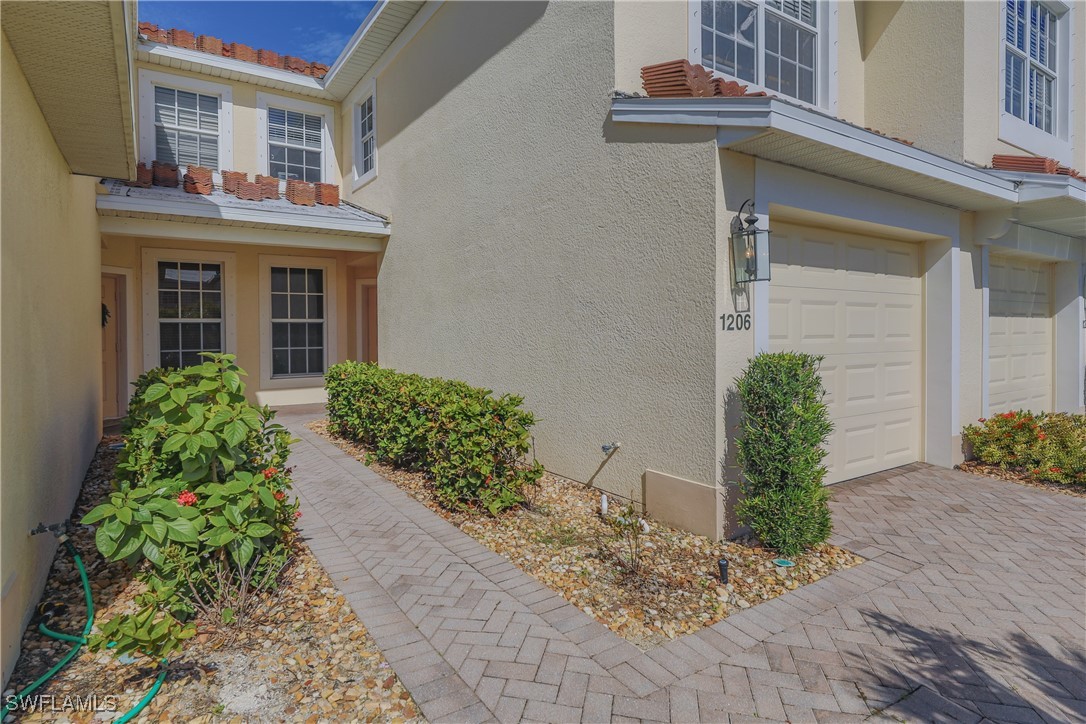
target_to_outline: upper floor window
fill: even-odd
[[[323,151],[322,116],[298,111],[269,107],[267,111],[268,125],[268,139],[269,175],[284,179],[296,179],[312,182],[322,180],[322,155]]]
[[[206,166],[217,170],[219,166],[219,97],[212,95],[155,85],[154,92],[155,160],[174,164]]]
[[[359,111],[359,132],[358,145],[359,149],[358,160],[358,175],[362,176],[374,170],[376,162],[375,129],[374,118],[374,100],[371,94],[361,105]]]
[[[1005,23],[1004,111],[1048,133],[1054,133],[1057,121],[1056,111],[1058,98],[1059,67],[1057,62],[1059,50],[1057,46],[1059,20],[1054,12],[1036,0],[1006,0]]]
[[[819,8],[816,0],[765,0],[761,2],[738,0],[701,0],[699,8],[694,11],[699,15],[700,35],[700,61],[705,67],[736,79],[812,104],[819,104],[822,82],[819,77],[824,71],[820,48]]]

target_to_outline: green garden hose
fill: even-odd
[[[67,537],[62,534],[60,538],[72,556],[80,576],[84,591],[87,610],[87,620],[80,637],[53,631],[42,622],[37,626],[41,633],[52,638],[73,643],[72,647],[62,659],[44,674],[13,697],[4,707],[0,718],[0,722],[18,708],[25,698],[51,679],[74,658],[86,643],[86,638],[93,626],[94,612],[90,583],[80,555]],[[117,720],[118,724],[126,724],[141,712],[158,692],[168,672],[165,661],[152,687],[140,701],[121,718]]]

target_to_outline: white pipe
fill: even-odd
[[[608,498],[606,494],[602,494],[601,497],[600,509],[601,517],[606,517],[608,512]]]

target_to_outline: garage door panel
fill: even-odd
[[[826,387],[825,401],[836,427],[827,446],[828,482],[835,482],[919,460],[922,326],[918,247],[911,244],[817,229],[775,226],[771,248],[772,276],[770,287],[770,347],[774,350],[795,350],[825,357],[820,370]]]
[[[989,262],[989,407],[993,413],[1013,409],[1031,409],[1036,412],[1049,409],[1051,405],[1052,375],[1052,322],[1049,290],[1050,278],[1048,265],[1028,260],[996,257]]]

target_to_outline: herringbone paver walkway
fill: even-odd
[[[287,407],[278,418],[301,440],[294,448],[295,482],[303,504],[302,529],[312,548],[430,721],[634,721],[718,722],[751,720],[832,721],[891,718],[910,721],[1086,721],[1086,507],[1083,500],[919,464],[834,487],[835,542],[863,555],[868,561],[652,650],[640,651],[323,439],[303,427],[321,411]]]

